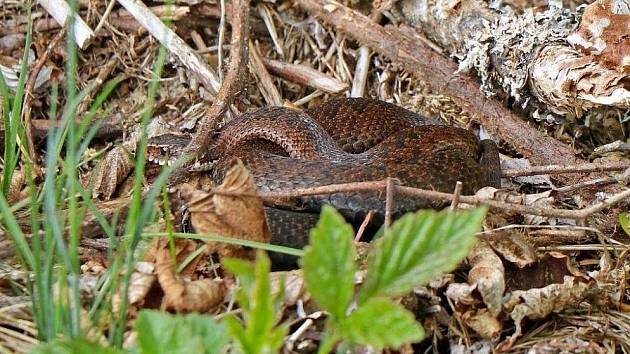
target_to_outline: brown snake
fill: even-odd
[[[235,158],[241,158],[252,174],[260,191],[275,191],[340,183],[381,180],[387,177],[397,178],[403,185],[446,192],[452,192],[457,181],[463,181],[463,194],[472,194],[484,186],[500,186],[500,169],[498,151],[495,144],[489,140],[480,141],[472,132],[460,128],[443,125],[438,121],[423,117],[403,108],[378,100],[359,98],[337,98],[308,109],[303,113],[284,107],[265,107],[242,114],[223,127],[211,149],[211,157],[217,160],[213,172],[213,178],[219,182]],[[276,209],[267,208],[274,243],[300,247],[306,242],[305,229],[280,209],[317,212],[323,204],[332,204],[351,222],[360,223],[369,210],[375,210],[378,221],[382,221],[385,205],[385,196],[381,192],[369,191],[305,197],[294,200],[275,203]],[[426,200],[396,196],[393,215],[421,208],[434,208],[442,205]],[[312,226],[317,217],[302,216],[308,226]]]

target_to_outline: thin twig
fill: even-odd
[[[34,165],[34,171],[40,172],[38,164],[39,160],[39,156],[36,149],[34,139],[33,128],[30,104],[33,98],[33,92],[39,73],[46,63],[52,51],[56,48],[66,32],[66,26],[55,35],[55,36],[48,45],[46,49],[30,73],[25,90],[24,116],[25,130],[30,157]]]
[[[106,9],[99,22],[95,28],[94,31],[95,34],[99,34],[98,33],[102,27],[106,24],[108,18],[116,3],[116,0],[110,0]]]
[[[223,46],[225,38],[225,22],[226,18],[225,13],[225,0],[220,0],[220,18],[218,32],[218,40],[217,63],[217,72],[219,77],[219,81],[222,82],[224,78],[223,75],[223,67],[222,69],[224,57]]]
[[[472,196],[460,196],[460,202],[472,205],[485,205],[493,209],[503,210],[532,215],[565,218],[577,220],[582,220],[597,212],[609,207],[626,199],[630,198],[630,188],[614,195],[602,202],[583,209],[573,210],[540,207],[509,203]],[[258,193],[257,195],[266,200],[272,201],[281,198],[294,198],[304,196],[328,194],[347,192],[366,191],[385,191],[387,187],[387,180],[376,181],[356,182],[280,191]],[[430,200],[448,202],[452,201],[453,193],[448,193],[403,186],[394,184],[395,192],[408,196],[413,196]],[[216,194],[229,195],[243,195],[232,193],[218,193]]]
[[[386,185],[385,190],[386,194],[385,217],[385,229],[388,229],[392,222],[393,207],[394,199],[394,195],[396,191],[396,183],[394,179],[388,176],[386,180],[385,179]]]
[[[453,198],[450,207],[449,211],[455,211],[457,208],[461,194],[462,189],[463,185],[461,181],[457,181],[456,184],[453,194]]]
[[[615,171],[624,170],[630,168],[630,163],[624,162],[611,162],[609,163],[589,163],[565,165],[554,165],[532,166],[528,168],[506,170],[502,171],[502,177],[506,178],[511,177],[536,175],[549,174],[581,173],[586,172],[594,172]]]
[[[197,130],[183,153],[195,157],[199,157],[206,149],[209,144],[212,134],[217,128],[224,114],[237,93],[242,89],[246,72],[248,55],[249,29],[249,0],[233,0],[232,7],[231,26],[232,30],[229,68],[224,80],[217,95],[214,103],[205,117],[199,121]],[[187,173],[187,169],[190,164],[186,164],[172,173],[170,182],[175,183],[183,181]]]

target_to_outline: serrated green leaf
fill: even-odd
[[[217,322],[211,317],[207,315],[192,314],[186,315],[172,315],[167,313],[147,310],[141,312],[135,325],[138,335],[139,352],[143,354],[192,353],[202,353],[207,354],[224,352],[227,341],[227,329],[224,325]]]
[[[128,353],[126,351],[115,348],[107,348],[100,345],[101,344],[94,343],[82,338],[78,338],[76,339],[69,339],[57,340],[44,344],[38,346],[31,351],[30,354],[82,354],[86,353],[95,354],[119,354]]]
[[[487,210],[485,207],[476,209],[454,212],[443,211],[439,212],[428,210],[407,214],[395,222],[382,238],[376,241],[369,258],[369,266],[365,282],[359,294],[359,302],[363,303],[375,296],[386,296],[390,297],[405,294],[415,286],[422,286],[439,274],[450,271],[465,257],[476,242],[474,235],[479,231]]]
[[[425,334],[423,329],[411,313],[402,306],[387,299],[381,298],[374,298],[369,300],[350,315],[347,319],[342,322],[342,331],[345,339],[352,343],[371,346],[379,350],[386,347],[397,348],[406,343],[418,342],[423,339]]]
[[[355,261],[356,252],[353,243],[353,232],[352,228],[335,209],[326,205],[322,210],[321,216],[316,227],[310,233],[310,244],[306,249],[301,261],[305,281],[313,298],[321,308],[327,311],[336,319],[343,318],[353,297],[354,291],[354,278],[357,267]]]
[[[271,283],[269,275],[270,269],[270,260],[264,251],[258,251],[256,264],[252,265],[240,260],[228,260],[224,261],[226,268],[238,276],[241,287],[237,293],[236,297],[243,312],[244,324],[240,323],[235,317],[231,316],[225,319],[230,332],[236,341],[238,348],[241,352],[250,354],[265,353],[276,353],[282,345],[284,337],[288,331],[288,327],[284,325],[276,326],[281,312],[271,292]]]
[[[620,226],[621,224],[622,228],[629,237],[630,235],[630,214],[626,213],[621,213],[619,216]]]

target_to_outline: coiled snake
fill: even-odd
[[[337,98],[302,112],[282,107],[266,107],[247,112],[234,119],[222,128],[210,151],[216,162],[212,175],[219,182],[235,158],[241,158],[252,174],[260,191],[273,191],[351,182],[382,180],[387,177],[397,178],[403,185],[446,192],[452,192],[457,181],[463,181],[463,194],[472,194],[484,186],[499,186],[500,180],[499,154],[496,145],[490,140],[479,140],[471,131],[445,125],[392,104],[377,100],[361,98]],[[267,210],[274,243],[302,247],[307,242],[306,230],[313,225],[316,215],[302,215],[306,212],[316,213],[326,203],[335,206],[350,222],[360,223],[370,209],[376,212],[376,220],[382,222],[385,208],[385,196],[381,192],[369,191],[305,197],[276,203]],[[397,196],[394,205],[394,215],[421,208],[435,208],[441,206],[431,201]]]

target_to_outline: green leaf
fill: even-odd
[[[453,212],[444,211],[438,212],[428,210],[407,214],[395,222],[382,238],[376,241],[369,258],[369,266],[365,282],[359,294],[359,302],[363,303],[375,296],[397,296],[409,292],[413,287],[423,285],[439,274],[453,270],[468,253],[477,240],[473,235],[479,231],[487,210],[485,207],[472,210]]]
[[[69,339],[57,340],[38,346],[29,353],[34,354],[82,354],[86,353],[95,354],[119,354],[126,353],[128,352],[115,348],[108,348],[104,347],[99,344],[91,342],[86,339],[80,338],[75,339]]]
[[[265,252],[259,250],[257,254],[257,262],[253,265],[247,262],[235,259],[224,260],[224,266],[238,277],[241,287],[235,296],[243,312],[244,325],[235,316],[229,316],[225,318],[230,333],[235,340],[241,352],[250,354],[265,353],[274,353],[278,352],[288,331],[288,327],[284,325],[276,326],[280,318],[281,313],[279,303],[271,293],[271,283],[269,275],[270,269],[270,261]]]
[[[378,351],[385,347],[397,348],[406,343],[417,342],[423,339],[425,334],[423,329],[411,313],[402,306],[387,299],[379,298],[373,298],[361,306],[342,322],[342,328],[343,336],[347,341],[356,344],[373,346]]]
[[[621,226],[627,235],[630,236],[630,214],[626,213],[622,213],[619,215],[619,219]]]
[[[217,322],[210,316],[197,314],[181,315],[173,315],[161,312],[148,310],[141,312],[139,317],[135,324],[138,335],[138,342],[141,354],[194,353],[201,353],[205,354],[216,353],[223,353],[227,340],[227,329],[224,325]]]
[[[311,231],[310,244],[306,249],[301,261],[305,281],[312,296],[322,309],[326,310],[336,319],[344,318],[354,294],[354,278],[357,267],[355,261],[356,252],[353,243],[353,232],[352,228],[335,209],[329,206],[325,206],[322,211],[320,219],[316,227]]]

